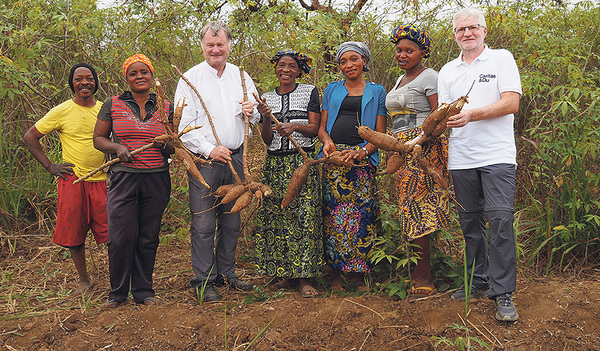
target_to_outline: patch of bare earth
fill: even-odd
[[[332,350],[448,350],[449,346],[434,346],[436,336],[455,340],[459,337],[471,337],[487,343],[493,350],[600,350],[600,272],[596,270],[579,279],[520,279],[515,296],[520,318],[516,323],[498,323],[493,317],[495,311],[492,301],[485,299],[472,302],[468,319],[464,318],[465,303],[450,300],[449,293],[440,293],[430,298],[396,301],[384,295],[332,294],[317,284],[324,296],[305,300],[296,290],[284,291],[282,295],[265,286],[269,279],[253,274],[251,262],[240,264],[239,276],[259,286],[262,290],[245,293],[219,288],[224,297],[223,302],[199,304],[189,284],[192,273],[190,268],[189,247],[185,240],[176,240],[167,246],[160,246],[155,271],[155,286],[161,304],[155,307],[136,305],[130,301],[117,309],[102,309],[108,290],[107,249],[90,244],[87,252],[90,272],[95,282],[94,288],[82,295],[73,290],[77,287],[73,265],[60,248],[50,245],[47,236],[35,240],[21,241],[11,254],[3,248],[0,256],[2,276],[0,291],[0,348],[7,350]],[[450,327],[454,323],[469,328],[469,332]]]

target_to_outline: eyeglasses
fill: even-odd
[[[484,27],[480,24],[474,24],[476,25],[472,25],[464,27],[455,28],[454,30],[456,34],[458,34],[463,35],[467,29],[472,33],[478,32],[480,27]]]

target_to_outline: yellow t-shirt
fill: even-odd
[[[93,147],[93,135],[98,113],[101,107],[102,103],[97,101],[94,107],[88,107],[80,106],[71,99],[53,108],[42,118],[35,125],[39,132],[45,135],[53,131],[57,131],[62,145],[63,162],[71,163],[75,165],[73,169],[76,176],[81,177],[101,165],[105,162],[105,154]],[[85,181],[102,181],[107,179],[106,172],[99,172]]]

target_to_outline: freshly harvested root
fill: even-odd
[[[376,175],[379,175],[392,174],[396,172],[404,165],[405,161],[405,159],[402,154],[395,152],[390,156],[388,158],[386,164],[386,170],[381,172],[376,173]]]
[[[430,134],[433,137],[437,137],[441,135],[447,128],[446,127],[447,122],[450,117],[460,113],[464,105],[464,104],[468,102],[468,95],[464,95],[466,96],[462,96],[450,105],[446,114],[444,118],[438,123],[434,129]]]
[[[414,146],[414,147],[411,154],[412,156],[412,160],[413,164],[415,164],[421,159],[422,151],[422,146],[418,144]]]
[[[183,109],[186,105],[185,102],[185,98],[181,98],[177,103],[177,104],[174,110],[173,121],[173,128],[174,132],[179,130],[179,125],[181,120]]]
[[[233,187],[237,185],[238,184],[227,184],[219,187],[214,193],[216,196],[220,198],[225,196]]]
[[[238,197],[233,206],[230,212],[231,213],[236,213],[248,206],[251,201],[253,193],[250,191],[246,190]]]
[[[244,184],[235,184],[223,197],[220,203],[221,204],[226,204],[233,201],[234,200],[241,196],[246,190],[246,188]]]
[[[374,145],[378,148],[386,151],[407,152],[409,151],[403,142],[388,134],[375,131],[366,126],[358,126],[358,133],[360,137]]]
[[[425,173],[431,176],[434,180],[442,189],[446,190],[448,187],[448,183],[446,178],[445,178],[440,170],[428,161],[425,159],[420,159],[419,162],[420,167],[424,170]]]
[[[451,105],[443,102],[437,109],[433,111],[428,115],[423,123],[422,128],[423,132],[427,135],[431,134],[436,127],[445,117]],[[444,125],[445,127],[445,122]]]
[[[205,180],[195,164],[194,159],[190,155],[188,150],[186,149],[175,147],[175,157],[182,161],[183,164],[190,174],[196,178],[201,184],[207,188],[210,188],[209,184]]]
[[[475,82],[474,81],[471,87],[465,96],[462,96],[458,99],[450,104],[443,103],[427,117],[423,124],[422,129],[425,134],[428,138],[434,138],[440,136],[447,129],[446,125],[450,117],[460,113],[465,103],[468,103],[468,95],[473,87]]]
[[[305,163],[296,169],[293,173],[291,178],[285,195],[283,201],[282,199],[281,208],[284,209],[290,204],[295,196],[299,193],[302,186],[308,178],[310,167],[309,163]]]
[[[331,163],[337,166],[341,166],[350,167],[354,166],[354,162],[350,160],[344,161],[342,159],[341,152],[339,151],[333,151],[326,159],[326,161]]]

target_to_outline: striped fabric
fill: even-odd
[[[112,106],[111,111],[113,132],[119,143],[125,146],[131,151],[153,142],[154,138],[165,133],[164,126],[160,120],[160,111],[156,110],[153,115],[142,121],[133,113],[123,100],[120,100],[117,95],[112,98]],[[141,169],[147,169],[160,168],[167,165],[166,160],[160,149],[154,148],[150,148],[134,156],[134,161],[131,163],[123,163],[124,166]],[[168,115],[169,112],[169,102],[165,102],[165,110]]]

